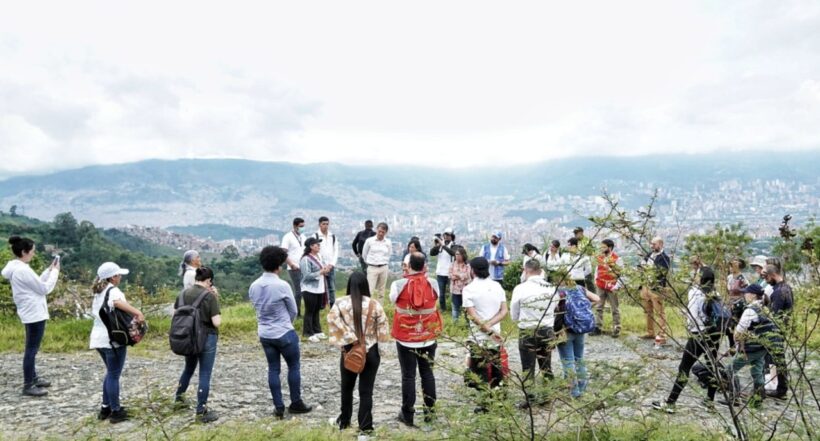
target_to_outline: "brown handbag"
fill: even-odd
[[[361,335],[358,336],[358,341],[353,344],[350,350],[344,353],[344,359],[343,364],[346,369],[357,374],[362,372],[365,366],[367,353],[367,348],[365,335],[368,327],[370,326],[375,301],[371,299],[369,304],[366,322]]]

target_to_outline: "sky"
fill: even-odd
[[[630,155],[737,151],[744,155],[774,150],[820,150],[820,3],[815,1],[660,2],[656,1],[545,1],[523,2],[446,1],[168,2],[20,2],[0,1],[0,178],[100,164],[179,158],[239,158],[270,161],[433,165],[447,167],[523,163],[571,156]]]

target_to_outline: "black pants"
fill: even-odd
[[[678,375],[666,403],[672,404],[676,402],[687,383],[692,367],[702,355],[708,354],[704,364],[710,370],[715,371],[712,361],[717,360],[717,356],[720,334],[704,336],[698,335],[692,335],[687,341],[681,361],[678,370]],[[717,384],[710,384],[707,390],[709,399],[713,399],[717,390]]]
[[[302,295],[305,305],[305,310],[303,320],[303,335],[308,337],[312,335],[322,333],[320,315],[320,311],[323,305],[323,298],[324,294],[318,294],[305,291]]]
[[[401,410],[406,421],[413,422],[414,408],[416,397],[416,367],[418,366],[424,403],[425,411],[432,409],[436,402],[436,387],[433,366],[437,344],[421,348],[409,348],[397,342],[397,353],[401,370],[402,384],[402,405]]]
[[[292,270],[288,268],[288,273],[291,280],[294,296],[297,308],[297,316],[301,317],[302,311],[301,303],[302,303],[301,279],[302,277],[300,269]]]
[[[358,419],[359,431],[373,431],[372,409],[373,405],[373,392],[376,376],[380,362],[380,356],[377,343],[368,350],[364,369],[359,375],[344,368],[344,356],[340,360],[341,382],[341,413],[337,420],[337,424],[342,428],[348,428],[351,422],[353,401],[353,391],[358,377],[359,381],[359,400]]]
[[[522,370],[526,373],[525,380],[529,380],[534,379],[535,373],[535,366],[537,361],[539,369],[544,378],[550,380],[554,378],[551,366],[551,355],[555,338],[554,332],[552,328],[547,326],[543,326],[536,329],[521,329],[519,332],[519,350],[522,366]]]
[[[481,380],[483,384],[475,384],[471,382],[468,386],[478,389],[486,387],[495,388],[499,386],[503,380],[503,375],[500,348],[491,347],[473,343],[468,343],[470,360],[470,371],[478,376]]]
[[[767,373],[769,365],[774,364],[777,369],[777,387],[775,391],[776,395],[781,397],[786,395],[788,391],[788,381],[786,359],[786,347],[785,342],[772,342],[766,357]]]

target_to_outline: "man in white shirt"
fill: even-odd
[[[470,322],[470,336],[468,342],[470,353],[470,370],[474,374],[491,388],[499,387],[503,379],[503,368],[501,358],[501,347],[503,343],[500,322],[507,314],[506,294],[500,284],[490,278],[489,263],[484,257],[476,257],[470,261],[473,277],[473,281],[464,288],[462,293],[463,303],[467,317]],[[485,406],[481,405],[476,409],[477,413],[486,411]],[[479,384],[473,384],[477,389]]]
[[[535,365],[537,361],[541,373],[545,380],[553,379],[553,375],[551,367],[551,354],[555,338],[553,328],[555,317],[554,312],[559,300],[556,287],[547,282],[543,275],[540,262],[535,259],[531,259],[525,265],[526,280],[517,286],[513,291],[510,308],[512,320],[518,321],[519,335],[519,347],[522,369],[525,373],[524,381],[533,380],[535,375]],[[520,408],[529,406],[529,400],[526,400]]]
[[[329,231],[329,218],[325,216],[319,217],[319,231],[312,235],[318,239],[322,239],[322,246],[319,253],[322,261],[326,266],[331,267],[325,276],[325,280],[327,288],[329,308],[335,303],[335,294],[336,290],[335,283],[335,267],[337,263],[340,251],[339,243],[335,235]]]
[[[434,240],[434,245],[430,251],[430,256],[438,256],[436,266],[436,277],[440,294],[439,301],[441,311],[446,311],[446,289],[450,281],[449,276],[449,271],[455,256],[455,251],[453,250],[455,237],[452,228],[446,228],[441,238],[437,234]]]
[[[297,217],[293,219],[293,229],[282,236],[281,247],[287,250],[288,256],[286,263],[288,268],[288,272],[292,285],[297,308],[297,317],[301,317],[301,308],[302,298],[300,285],[302,276],[299,264],[301,258],[304,253],[304,246],[305,238],[302,232],[305,225],[304,219]]]
[[[372,297],[380,302],[384,296],[389,270],[389,263],[392,252],[392,242],[385,237],[389,229],[386,223],[382,222],[377,225],[376,235],[366,240],[362,252],[362,257],[367,265],[367,278]]]

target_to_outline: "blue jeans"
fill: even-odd
[[[580,396],[585,391],[588,381],[587,372],[583,358],[585,334],[578,334],[567,331],[566,333],[567,341],[558,344],[557,348],[561,359],[565,378],[572,379],[571,388],[571,395],[576,398]]]
[[[454,322],[457,320],[461,312],[462,306],[462,301],[463,299],[461,294],[451,293],[451,299],[452,315]]]
[[[25,324],[25,348],[23,360],[24,388],[33,385],[37,377],[35,365],[35,359],[40,347],[45,332],[46,320]]]
[[[116,348],[98,348],[97,350],[103,360],[106,367],[106,372],[103,382],[102,407],[110,407],[112,411],[117,411],[121,409],[120,400],[120,377],[126,360],[127,350],[127,346],[123,346]]]
[[[441,311],[446,311],[446,289],[448,284],[450,280],[448,276],[437,275],[436,278],[438,283],[439,291],[439,299],[440,307]]]
[[[336,290],[335,283],[335,266],[327,275],[326,273],[325,280],[326,284],[328,293],[328,307],[332,307],[335,302],[335,294]]]
[[[299,338],[295,330],[290,330],[280,338],[275,339],[259,338],[267,359],[268,365],[268,382],[275,408],[280,410],[284,409],[284,404],[281,391],[280,372],[281,372],[280,357],[284,358],[288,368],[288,385],[290,394],[291,404],[301,402],[300,350],[299,349]]]
[[[194,372],[199,364],[199,381],[197,397],[197,412],[204,412],[209,394],[211,376],[215,361],[217,349],[218,334],[212,333],[207,336],[205,347],[202,352],[198,354],[185,357],[185,366],[182,374],[180,378],[176,396],[180,396],[186,392]]]

